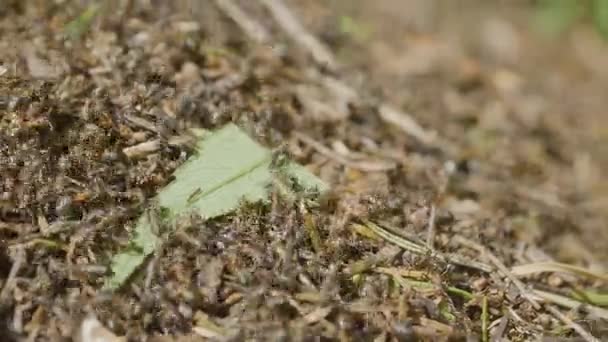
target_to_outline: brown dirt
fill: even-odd
[[[62,28],[86,8],[81,2],[11,1],[0,12],[0,244],[0,332],[5,340],[72,341],[85,314],[94,314],[112,333],[137,341],[205,340],[200,331],[213,332],[223,340],[337,340],[342,341],[481,340],[483,302],[488,301],[489,334],[515,341],[578,336],[556,315],[550,302],[536,308],[488,256],[474,249],[480,245],[508,267],[546,260],[572,264],[604,276],[604,280],[551,272],[520,277],[527,287],[572,297],[575,290],[607,291],[605,276],[608,265],[608,117],[603,113],[608,106],[603,90],[608,86],[607,47],[587,26],[578,26],[557,41],[538,35],[530,25],[531,6],[526,2],[460,2],[375,0],[287,2],[307,28],[332,48],[342,66],[336,75],[361,92],[357,99],[347,101],[328,94],[317,74],[324,72],[253,2],[241,2],[248,13],[270,29],[274,37],[271,46],[257,46],[210,1],[193,6],[191,2],[132,1],[134,7],[124,8],[125,1],[114,0],[115,13],[102,13],[82,37],[67,39]],[[180,142],[190,127],[215,128],[234,121],[271,149],[285,145],[291,156],[332,185],[332,191],[308,209],[299,198],[291,201],[274,194],[270,206],[250,205],[217,220],[191,219],[169,236],[145,274],[114,294],[101,291],[110,256],[127,245],[133,220],[144,211],[148,199],[171,180],[171,173],[191,154],[188,145]],[[368,219],[411,241],[425,241],[432,219],[434,250],[493,265],[491,272],[452,264],[432,253],[416,254],[370,234]],[[378,116],[378,99],[394,104],[451,144],[450,152],[426,146]],[[559,310],[598,339],[608,338],[608,323],[587,307]],[[127,148],[155,139],[161,142],[157,151],[132,156]],[[370,172],[366,167],[395,164],[391,170]],[[344,20],[350,20],[354,31],[344,31]],[[315,244],[310,230],[317,230],[321,241]],[[318,142],[331,151],[322,154]]]

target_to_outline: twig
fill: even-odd
[[[461,244],[476,250],[481,254],[485,256],[496,268],[516,286],[522,296],[537,310],[541,308],[540,304],[536,301],[530,292],[522,282],[512,274],[502,262],[493,254],[489,250],[475,242],[460,236],[456,236],[455,238]]]
[[[337,64],[331,51],[318,40],[312,34],[308,33],[299,21],[291,12],[287,7],[282,0],[261,0],[261,3],[269,10],[276,21],[282,28],[296,43],[309,52],[316,63],[327,68],[334,72],[337,68]]]
[[[153,140],[147,141],[133,146],[127,147],[123,149],[123,153],[129,158],[138,158],[157,151],[160,149],[160,139],[155,139]]]
[[[231,0],[215,0],[217,7],[230,18],[253,40],[261,44],[266,44],[270,43],[270,36],[266,29],[253,20]]]
[[[488,301],[487,296],[484,296],[482,300],[482,306],[481,321],[482,337],[482,341],[485,342],[489,342],[488,333],[489,327],[488,329],[489,318],[488,305]]]
[[[431,206],[428,225],[427,234],[427,240],[426,242],[428,247],[432,250],[434,249],[435,228],[436,214],[436,208],[434,204]]]
[[[549,272],[557,272],[568,273],[577,275],[592,279],[600,280],[605,283],[608,283],[608,274],[594,272],[574,265],[555,262],[540,262],[534,263],[520,265],[512,267],[511,271],[514,275],[521,276],[538,273]]]
[[[546,309],[550,311],[553,315],[559,319],[565,324],[578,333],[585,341],[590,342],[597,342],[601,341],[593,336],[588,332],[580,325],[562,313],[556,308],[552,305],[546,305]]]
[[[5,283],[0,293],[0,303],[4,303],[6,301],[9,294],[13,288],[15,283],[16,276],[25,260],[25,250],[22,248],[17,248],[16,255],[14,261],[12,265]]]
[[[154,254],[150,261],[146,267],[146,274],[144,282],[144,290],[147,292],[151,292],[151,289],[152,281],[155,275],[157,266],[160,258],[160,252],[159,250],[155,250]]]
[[[157,126],[153,123],[141,117],[139,117],[132,115],[127,114],[125,117],[126,120],[134,125],[147,130],[155,133],[159,133],[158,130]]]
[[[324,145],[316,141],[310,137],[302,133],[294,132],[294,136],[298,139],[311,147],[321,154],[339,163],[355,169],[367,172],[387,171],[395,168],[396,167],[395,163],[388,161],[358,161],[352,160],[341,155],[324,146]]]

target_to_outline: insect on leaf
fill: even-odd
[[[234,124],[229,124],[216,132],[204,134],[197,146],[197,153],[174,172],[175,180],[160,191],[154,200],[163,211],[163,220],[169,222],[179,215],[194,211],[205,218],[214,218],[235,210],[242,201],[251,202],[268,201],[268,186],[272,181],[274,176],[271,167],[273,153],[255,142]],[[143,214],[136,225],[132,243],[136,248],[131,248],[114,256],[112,263],[113,276],[106,281],[106,288],[120,287],[157,247],[161,239],[154,231],[154,224],[150,222],[150,215]],[[327,190],[327,185],[303,167],[288,160],[284,170],[305,189],[321,192]]]

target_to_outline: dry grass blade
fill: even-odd
[[[422,271],[410,270],[402,268],[390,267],[377,267],[373,270],[379,273],[383,273],[393,275],[393,274],[408,278],[419,279],[427,279],[429,276],[428,272]]]
[[[125,114],[125,119],[130,123],[137,127],[139,127],[147,130],[154,133],[158,133],[158,129],[156,125],[153,123],[141,117],[140,117],[133,115],[127,114],[126,116]]]
[[[129,158],[140,158],[157,151],[160,149],[160,139],[155,139],[153,140],[147,141],[133,146],[127,147],[123,149],[123,153]]]
[[[421,246],[402,237],[394,234],[384,229],[378,225],[370,221],[363,221],[364,225],[356,224],[352,225],[359,230],[363,230],[363,227],[368,229],[372,231],[372,232],[385,240],[411,252],[418,254],[426,254],[430,251],[424,246]]]
[[[463,257],[459,255],[451,254],[442,254],[437,251],[433,251],[426,246],[415,243],[379,226],[371,221],[365,220],[363,225],[359,224],[353,224],[352,227],[357,231],[371,231],[378,236],[385,240],[411,252],[422,255],[427,255],[452,264],[475,269],[485,272],[491,272],[492,268],[489,265]]]
[[[416,274],[416,271],[407,271],[402,269],[378,267],[374,269],[375,272],[389,275],[393,277],[395,281],[405,288],[411,287],[425,289],[440,289],[441,287],[430,282],[408,279],[411,273],[411,278],[420,277],[416,279],[423,278],[420,274]],[[458,296],[466,300],[470,300],[474,298],[473,294],[469,292],[453,286],[446,286],[445,291],[450,294]],[[421,273],[425,272],[417,272]]]
[[[330,307],[320,307],[311,312],[303,317],[303,320],[308,324],[312,324],[318,322],[322,320],[329,315],[332,310],[332,307],[328,306]]]
[[[488,305],[488,301],[487,296],[484,296],[482,300],[482,308],[481,321],[482,337],[482,341],[484,342],[488,342],[489,340],[488,332],[489,330],[489,318]]]
[[[225,329],[215,323],[211,321],[207,315],[199,311],[194,315],[194,319],[196,323],[196,325],[192,327],[192,331],[196,334],[203,337],[211,339],[218,339],[220,340],[225,339],[228,333]]]
[[[565,315],[561,313],[558,309],[551,305],[547,305],[547,309],[556,317],[561,320],[561,321],[579,334],[585,341],[590,342],[598,342],[601,341],[593,336],[588,332],[580,325]]]
[[[431,250],[434,249],[435,229],[436,213],[436,209],[435,205],[431,205],[431,206],[428,225],[427,230],[427,239],[426,241],[427,245]]]
[[[608,284],[608,274],[604,274],[598,273],[579,267],[572,265],[554,262],[541,262],[537,263],[533,263],[515,266],[511,268],[511,271],[514,275],[521,276],[538,273],[551,272],[559,272],[575,274],[583,277],[602,281]]]

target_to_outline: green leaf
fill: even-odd
[[[596,28],[604,38],[604,39],[608,39],[608,0],[594,0],[592,3],[592,14]]]
[[[272,152],[256,143],[234,124],[229,124],[216,132],[203,134],[201,140],[197,146],[197,153],[174,172],[175,180],[159,192],[155,200],[160,207],[165,221],[169,223],[179,215],[194,211],[206,218],[214,218],[235,210],[242,201],[251,202],[267,201],[269,184],[275,179],[275,173],[270,166],[273,159]],[[113,276],[106,282],[106,288],[112,289],[121,286],[157,247],[162,240],[154,231],[155,222],[150,222],[151,215],[142,215],[137,223],[132,243],[136,248],[130,248],[114,257],[112,263]],[[300,165],[287,161],[282,171],[297,181],[298,185],[307,190],[316,190],[320,192],[327,190],[327,185]]]
[[[591,290],[585,290],[583,291],[573,291],[572,295],[575,299],[589,303],[595,305],[603,307],[608,307],[608,293],[604,293]]]

